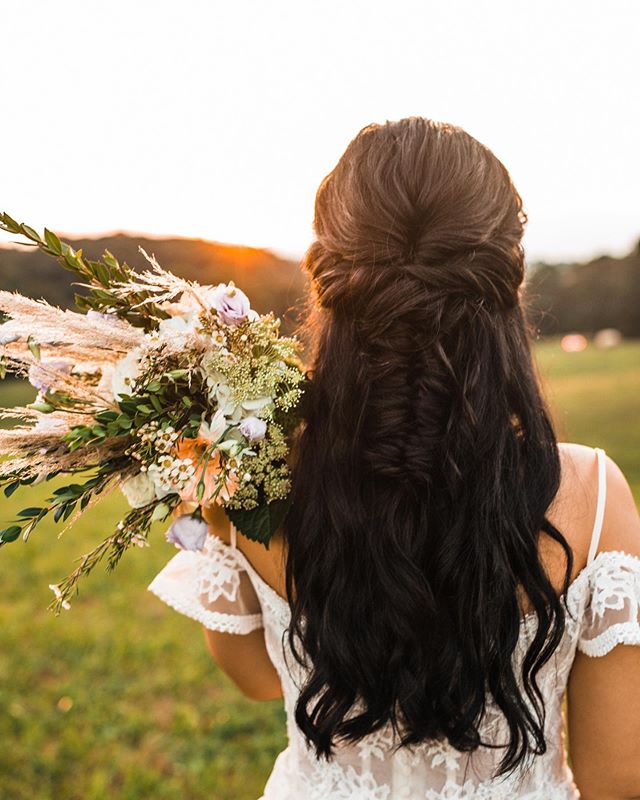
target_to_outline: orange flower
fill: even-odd
[[[205,440],[197,438],[195,439],[182,439],[179,443],[177,449],[177,458],[191,458],[196,469],[193,479],[187,483],[184,489],[179,493],[183,502],[189,502],[198,503],[197,490],[198,484],[202,478],[202,465],[197,465],[207,447],[210,443]],[[204,492],[203,499],[204,503],[211,496],[220,482],[224,470],[222,464],[220,451],[214,451],[206,467],[204,477]],[[229,499],[237,489],[238,481],[237,476],[229,474],[224,484],[216,497],[216,502],[221,505]]]

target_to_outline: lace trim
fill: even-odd
[[[160,576],[156,577],[147,588],[160,599],[175,610],[199,622],[210,630],[239,634],[246,634],[264,626],[262,614],[244,615],[236,615],[208,610],[189,597],[177,591],[174,583]]]
[[[285,628],[290,623],[290,610],[289,603],[283,598],[262,578],[242,551],[238,548],[233,547],[212,533],[208,538],[215,541],[215,548],[229,557],[239,567],[255,578],[254,587],[259,596],[262,605],[266,606],[281,628]]]
[[[222,549],[216,543],[220,541],[216,537],[208,536],[203,549],[198,556],[196,563],[196,571],[198,578],[198,594],[206,595],[208,602],[212,603],[223,596],[230,601],[236,601],[240,582],[240,576],[237,562],[232,553]],[[215,564],[215,570],[211,566]]]
[[[589,656],[596,657],[603,656],[610,652],[617,644],[640,645],[640,624],[637,622],[626,622],[624,623],[616,623],[592,640],[580,640],[578,644],[578,649],[582,652]]]
[[[640,600],[640,557],[618,551],[602,551],[592,564],[599,559],[598,569],[594,570],[589,579],[590,594],[586,598],[589,603],[585,610],[584,619],[577,646],[580,651],[592,657],[604,656],[618,644],[640,645],[640,624],[639,620]],[[607,624],[608,612],[628,614],[628,619]],[[590,637],[592,631],[596,634]]]

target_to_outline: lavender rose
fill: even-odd
[[[185,550],[203,550],[208,532],[208,524],[203,520],[197,518],[190,514],[184,514],[177,518],[166,532],[166,538],[168,542],[174,543],[177,548]]]
[[[217,311],[223,322],[230,325],[237,325],[244,321],[250,315],[250,303],[248,297],[230,281],[229,284],[220,283],[208,292],[208,299],[211,304]]]
[[[254,416],[248,416],[241,420],[239,427],[241,433],[250,441],[257,441],[263,439],[266,433],[267,424],[264,420]]]

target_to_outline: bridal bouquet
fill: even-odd
[[[45,227],[44,235],[0,213],[0,229],[23,236],[81,279],[87,294],[75,296],[80,313],[0,290],[0,379],[9,371],[26,377],[38,391],[36,401],[25,407],[1,410],[0,417],[19,423],[0,432],[0,486],[8,497],[21,488],[62,476],[72,476],[52,492],[43,506],[22,508],[14,522],[0,531],[0,546],[28,535],[44,518],[70,523],[113,489],[120,487],[131,507],[112,534],[81,558],[80,566],[61,583],[49,586],[55,593],[50,609],[69,608],[69,599],[81,575],[88,573],[106,554],[110,571],[130,545],[146,546],[151,523],[168,519],[179,504],[187,502],[194,511],[181,517],[168,529],[167,538],[183,549],[202,549],[208,529],[201,512],[206,505],[218,503],[241,532],[265,545],[286,515],[290,486],[287,441],[299,418],[296,413],[306,377],[299,355],[301,345],[296,338],[279,336],[280,319],[253,311],[246,295],[232,283],[205,286],[176,277],[140,248],[151,267],[140,274],[107,251],[96,261],[85,258]]]

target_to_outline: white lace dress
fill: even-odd
[[[546,734],[549,749],[519,774],[492,780],[490,776],[505,750],[483,747],[471,754],[462,754],[444,742],[391,752],[395,743],[390,729],[382,729],[354,745],[340,745],[332,762],[316,759],[295,724],[293,710],[304,675],[287,646],[285,632],[290,620],[289,605],[262,579],[236,544],[234,528],[230,545],[215,536],[209,536],[204,551],[182,551],[176,554],[147,587],[173,608],[213,630],[244,634],[263,627],[267,650],[281,678],[287,721],[288,746],[279,754],[260,800],[395,800],[400,797],[415,800],[513,800],[572,800],[580,797],[567,764],[563,738],[562,698],[576,649],[590,656],[603,656],[619,643],[640,645],[640,558],[620,551],[596,552],[604,509],[604,452],[597,447],[599,486],[598,503],[588,563],[569,586],[566,606],[576,620],[567,615],[565,634],[559,648],[539,673],[539,683],[547,703]],[[509,738],[500,711],[490,703],[481,730],[482,741],[505,744]],[[522,619],[520,640],[513,660],[517,668],[536,629],[535,613]]]

